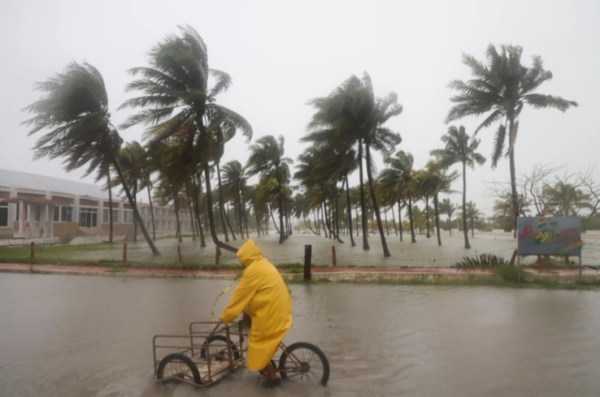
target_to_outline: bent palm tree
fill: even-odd
[[[474,133],[499,121],[492,158],[492,167],[496,167],[498,160],[504,155],[508,155],[510,160],[511,187],[514,212],[514,235],[516,239],[516,222],[519,212],[519,201],[516,183],[515,144],[518,131],[520,114],[526,104],[536,109],[547,108],[554,108],[564,112],[572,106],[577,106],[576,102],[554,96],[534,93],[544,82],[552,79],[552,73],[544,69],[541,57],[534,55],[532,67],[526,67],[521,64],[522,46],[502,45],[499,53],[494,45],[489,45],[487,51],[487,66],[468,55],[463,55],[463,63],[469,67],[475,78],[465,82],[457,80],[451,82],[450,87],[460,93],[450,99],[455,104],[450,110],[446,119],[447,123],[469,116],[480,116],[486,114],[486,118],[479,126]],[[504,147],[508,139],[508,149],[505,154]]]
[[[256,144],[250,146],[251,153],[246,166],[248,176],[260,174],[262,178],[268,177],[275,178],[277,182],[277,195],[279,215],[279,228],[280,236],[279,243],[281,244],[286,238],[283,220],[284,211],[283,208],[283,185],[290,173],[289,166],[294,162],[290,159],[284,157],[284,137],[281,135],[277,141],[272,135],[267,135],[257,140]]]
[[[120,108],[144,108],[137,114],[129,117],[123,125],[125,128],[140,124],[152,127],[145,132],[147,137],[158,140],[185,132],[181,154],[179,158],[180,184],[184,184],[200,166],[204,173],[210,230],[213,241],[217,246],[236,253],[236,248],[222,242],[218,239],[212,210],[213,206],[210,172],[210,162],[214,147],[213,131],[220,126],[220,122],[208,124],[210,120],[226,120],[242,130],[244,134],[248,134],[250,126],[243,117],[229,109],[216,103],[216,96],[229,88],[232,83],[231,78],[227,73],[209,68],[207,48],[199,34],[191,26],[180,26],[181,36],[169,35],[150,50],[150,67],[131,68],[130,73],[134,76],[142,76],[127,85],[127,91],[141,91],[146,95],[125,101]],[[209,89],[208,82],[210,75],[216,79],[215,84]],[[212,117],[207,120],[208,113]],[[190,128],[194,123],[196,128]]]
[[[80,64],[73,62],[68,65],[63,73],[59,73],[44,82],[36,84],[36,89],[45,92],[46,96],[26,108],[34,117],[24,122],[25,125],[34,125],[29,136],[43,130],[47,130],[46,134],[37,141],[34,147],[35,159],[47,157],[51,159],[62,157],[66,170],[70,171],[87,165],[86,176],[95,171],[108,161],[114,166],[141,230],[154,255],[160,255],[146,229],[117,159],[122,140],[114,126],[110,122],[110,115],[108,109],[108,97],[103,79],[99,71],[88,63]]]
[[[447,134],[443,135],[441,139],[446,145],[444,149],[431,150],[431,155],[436,157],[441,168],[448,168],[454,164],[458,163],[462,163],[463,189],[463,222],[465,241],[465,249],[471,248],[468,238],[467,227],[467,218],[465,214],[466,208],[466,167],[468,166],[474,170],[475,164],[482,165],[487,161],[481,154],[476,152],[479,145],[480,141],[474,138],[470,138],[466,133],[463,125],[458,128],[451,126]]]

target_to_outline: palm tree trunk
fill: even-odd
[[[137,243],[137,235],[138,223],[140,222],[144,223],[143,222],[140,217],[139,221],[136,216],[136,218],[134,222],[134,232],[133,241]],[[133,187],[133,197],[135,206],[137,209],[137,180],[133,182],[134,186]]]
[[[466,163],[467,162],[463,161],[463,224],[465,240],[465,249],[469,249],[471,248],[468,237],[467,223],[466,210]]]
[[[256,220],[257,228],[257,234],[259,238],[261,234],[260,220],[258,212],[256,206],[254,206],[254,211]]]
[[[320,230],[320,226],[316,213],[317,212],[313,210],[312,212],[313,214],[313,220],[315,224],[316,230],[317,228],[317,233],[315,233],[319,236],[321,235]]]
[[[176,217],[178,241],[180,243],[182,243],[182,234],[180,221],[179,214],[179,206],[178,199],[179,197],[177,193],[177,189],[173,188],[172,188],[174,200],[175,214]]]
[[[111,152],[111,159],[116,169],[124,190],[129,202],[133,209],[136,220],[136,222],[140,222],[140,228],[146,240],[152,251],[153,255],[157,256],[161,254],[157,249],[150,237],[142,221],[141,222],[141,217],[129,190],[127,186],[121,169],[114,155]]]
[[[245,223],[246,233],[246,237],[249,238],[249,232],[248,227],[249,229],[247,211],[246,205],[246,201],[245,201],[243,192],[242,191],[241,196],[242,202],[244,203],[243,206],[243,211]]]
[[[370,248],[367,237],[367,221],[366,206],[364,188],[363,165],[363,154],[362,139],[359,139],[358,145],[359,149],[359,168],[360,190],[360,197],[362,230],[363,234],[363,250],[370,250]]]
[[[219,162],[215,160],[217,170],[218,182],[218,189],[219,207],[219,211],[221,222],[224,231],[225,241],[229,243],[229,239],[227,229],[227,225],[225,221],[224,203],[222,190],[222,186],[220,174],[220,169]],[[232,232],[232,238],[233,236],[233,230]]]
[[[380,235],[383,250],[384,254],[384,257],[390,257],[391,255],[388,248],[379,211],[379,208],[373,182],[373,179],[371,169],[370,146],[369,141],[367,140],[365,141],[366,153],[366,164],[369,187],[371,194],[375,214]]]
[[[186,182],[186,195],[188,203],[188,208],[190,215],[190,221],[192,232],[192,240],[196,242],[196,227],[194,219],[194,213],[192,207],[191,199],[189,191],[189,182],[190,181]]]
[[[517,237],[517,224],[519,213],[519,200],[516,183],[515,149],[515,143],[518,126],[514,123],[514,117],[511,115],[509,118],[509,154],[510,166],[511,188],[513,202],[514,214],[513,234],[513,238],[516,239]]]
[[[200,216],[200,209],[199,200],[198,187],[197,185],[195,176],[192,176],[192,181],[194,194],[194,198],[195,212],[197,225],[199,229],[199,234],[201,242],[201,248],[207,247],[206,246],[206,245],[204,237],[204,233]]]
[[[321,203],[320,208],[321,221],[323,228],[323,229],[325,236],[326,239],[329,238],[328,232],[327,231],[327,227],[325,223],[325,219],[323,207],[323,203]]]
[[[358,205],[355,209],[356,219],[356,226],[357,238],[359,235],[359,220]]]
[[[279,229],[275,220],[274,215],[272,210],[272,206],[269,204],[268,203],[269,209],[273,223],[278,234],[280,234],[280,229]]]
[[[153,204],[151,196],[150,183],[147,184],[147,189],[149,201],[151,215],[152,227],[153,237],[153,241],[156,241],[155,224],[154,212],[153,208]]]
[[[438,195],[437,192],[434,196],[434,205],[435,215],[436,229],[438,241],[438,246],[442,246],[440,231],[439,223],[439,219],[438,200]]]
[[[393,224],[396,237],[398,234],[398,230],[396,224],[395,218],[395,214],[393,209],[393,205],[391,205],[391,212],[393,219]]]
[[[234,232],[230,222],[229,215],[230,210],[229,207],[229,203],[225,203],[224,213],[226,225],[225,227],[229,227],[229,229],[231,233],[234,240],[235,241],[236,240]],[[234,216],[235,214],[235,208],[234,210]]]
[[[470,219],[470,223],[471,229],[472,237],[474,237],[474,222],[473,218]]]
[[[282,244],[288,236],[284,236],[285,230],[284,232],[283,215],[283,200],[282,196],[281,177],[279,167],[277,167],[276,170],[277,174],[278,192],[278,204],[279,216],[279,220],[280,226],[279,224],[280,236],[279,243]]]
[[[215,245],[231,252],[235,253],[239,250],[234,247],[224,243],[218,240],[218,237],[216,232],[214,219],[212,210],[213,208],[210,180],[210,170],[208,162],[204,163],[205,183],[206,187],[207,195],[206,193],[209,220],[210,230],[212,239]]]
[[[352,223],[351,205],[350,200],[349,188],[348,177],[347,173],[344,175],[345,181],[346,190],[347,208],[348,226],[349,234],[351,241],[351,246],[354,247],[356,246],[353,236]]]
[[[113,220],[112,213],[113,211],[112,206],[113,202],[112,197],[111,183],[110,170],[108,170],[107,175],[108,190],[109,200],[109,243],[112,244],[113,242]]]
[[[389,227],[387,217],[387,211],[384,207],[384,218],[386,226],[386,234],[389,235]]]
[[[399,224],[400,240],[402,243],[403,239],[403,227],[402,223],[401,206],[400,200],[398,200],[398,204]]]
[[[412,206],[412,199],[410,195],[408,199],[409,200],[409,204],[408,202],[409,208],[409,218],[411,231],[411,235],[412,243],[416,243],[416,239],[414,229],[413,215]]]
[[[428,200],[429,196],[427,194],[426,197],[426,227],[427,229],[426,238],[430,238],[430,218]]]

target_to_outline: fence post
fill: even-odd
[[[517,249],[515,249],[513,253],[512,257],[510,261],[510,265],[514,265],[515,260],[517,256]]]
[[[124,243],[123,248],[123,262],[127,262],[127,243]]]
[[[336,258],[336,251],[335,246],[332,246],[332,266],[335,267],[336,267],[337,263]]]
[[[304,280],[309,281],[311,280],[311,269],[312,249],[312,245],[305,245],[304,269]]]
[[[178,243],[177,247],[177,251],[178,255],[179,263],[182,263],[181,251],[180,246]]]
[[[30,259],[34,259],[35,255],[35,243],[32,241],[30,245]]]

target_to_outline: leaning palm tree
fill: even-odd
[[[117,159],[122,140],[115,127],[111,124],[108,106],[108,97],[103,79],[99,71],[88,63],[80,64],[73,62],[66,66],[65,72],[59,73],[45,81],[36,85],[36,89],[47,93],[41,99],[26,108],[34,117],[23,123],[34,126],[29,135],[34,134],[42,130],[47,130],[46,134],[37,141],[34,147],[35,159],[47,157],[51,159],[64,158],[63,164],[68,172],[87,165],[86,176],[99,168],[102,173],[102,163],[110,162],[115,169],[143,234],[154,255],[160,255],[146,229]]]
[[[397,95],[392,92],[382,98],[375,98],[370,76],[365,72],[362,79],[352,75],[327,97],[313,99],[308,103],[314,106],[317,110],[308,126],[310,133],[302,140],[311,142],[320,147],[324,146],[333,151],[344,153],[356,146],[358,155],[359,180],[361,189],[363,189],[363,174],[362,161],[365,160],[370,194],[385,257],[391,257],[385,237],[375,190],[372,166],[371,149],[379,150],[386,157],[392,153],[395,148],[401,141],[400,135],[385,127],[385,123],[392,117],[399,115],[402,111],[402,106],[397,103]],[[364,197],[364,190],[361,191],[361,202],[363,226],[363,249],[368,250],[366,226],[366,201]]]
[[[232,194],[233,198],[234,206],[237,207],[238,225],[239,223],[242,239],[243,237],[243,230],[241,226],[245,217],[245,205],[248,194],[247,179],[244,168],[240,162],[236,160],[234,160],[227,163],[223,166],[223,187]]]
[[[469,67],[475,78],[465,82],[457,80],[451,82],[450,87],[460,93],[450,99],[455,104],[449,112],[446,119],[447,123],[469,116],[480,116],[486,114],[486,118],[475,131],[475,135],[480,130],[499,121],[492,158],[492,167],[496,167],[498,161],[504,154],[508,155],[510,160],[511,187],[514,211],[514,235],[516,239],[516,219],[519,213],[519,202],[516,183],[515,148],[521,112],[526,104],[536,109],[545,108],[554,108],[564,112],[572,106],[577,106],[576,102],[554,96],[535,93],[541,84],[552,79],[552,73],[544,69],[541,57],[533,56],[533,63],[530,68],[521,64],[522,46],[502,45],[499,53],[494,45],[489,45],[486,52],[487,58],[486,65],[469,55],[463,55],[463,63]],[[509,148],[505,154],[506,140]]]
[[[210,163],[214,148],[214,132],[222,123],[213,121],[227,120],[248,135],[250,126],[245,119],[231,110],[216,103],[217,95],[231,87],[231,78],[227,73],[209,68],[207,48],[199,34],[191,26],[180,26],[181,36],[170,35],[153,47],[149,53],[150,67],[138,67],[130,70],[131,75],[141,77],[127,85],[127,91],[142,91],[143,96],[126,100],[120,108],[143,108],[141,112],[129,117],[123,125],[125,128],[140,124],[147,126],[146,137],[151,140],[161,140],[169,136],[178,135],[185,131],[179,163],[179,182],[183,184],[193,177],[198,167],[202,169],[205,181],[209,223],[212,238],[215,245],[233,252],[238,252],[236,248],[222,242],[218,239],[213,211],[213,198],[211,186]],[[216,79],[215,84],[209,88],[208,82],[210,75]]]
[[[280,135],[277,141],[272,135],[267,135],[257,140],[256,144],[250,146],[251,153],[246,166],[248,176],[252,176],[260,174],[262,178],[269,176],[276,179],[277,183],[277,195],[279,215],[279,219],[280,245],[287,237],[285,233],[283,219],[284,214],[283,203],[283,185],[290,173],[289,167],[293,162],[291,159],[284,157],[284,137]]]
[[[463,210],[463,224],[466,228],[466,220],[469,220],[471,231],[472,238],[474,235],[474,222],[482,217],[483,213],[476,208],[476,204],[470,201],[466,204],[466,207],[461,207]],[[468,232],[465,228],[465,233],[469,233]]]
[[[400,150],[393,156],[389,157],[384,160],[388,167],[380,173],[380,183],[386,188],[393,188],[397,193],[397,197],[399,209],[399,215],[401,215],[400,202],[407,198],[408,201],[408,209],[411,232],[411,241],[416,244],[412,211],[413,209],[413,199],[416,194],[415,190],[416,186],[414,169],[412,169],[414,161],[413,156],[409,153]],[[401,229],[400,237],[402,241],[402,229]],[[400,217],[399,223],[402,222]]]
[[[476,151],[481,141],[471,137],[466,133],[463,125],[458,128],[451,126],[447,134],[443,135],[441,139],[446,145],[444,149],[437,149],[430,152],[432,156],[436,157],[439,166],[446,169],[457,163],[462,163],[463,189],[463,222],[465,241],[465,248],[470,249],[471,247],[468,239],[468,235],[466,225],[467,219],[464,213],[466,210],[466,166],[474,169],[475,164],[482,165],[487,161],[481,154]]]

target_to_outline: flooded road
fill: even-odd
[[[258,374],[239,370],[211,388],[198,390],[186,385],[164,386],[153,384],[151,339],[157,333],[185,334],[190,321],[208,320],[214,298],[230,283],[218,281],[0,274],[0,396],[118,397],[123,396],[155,397],[208,396],[592,396],[600,394],[600,292],[525,290],[478,287],[442,287],[329,284],[307,286],[291,285],[294,323],[284,342],[305,340],[321,346],[331,362],[331,377],[327,387],[285,384],[278,390],[263,390]],[[228,299],[228,293],[217,304],[219,314]]]

